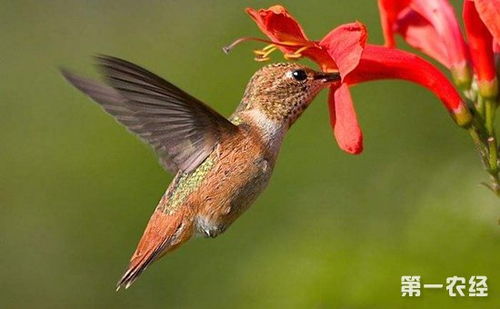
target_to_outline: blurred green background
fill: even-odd
[[[151,151],[60,77],[58,66],[65,66],[96,78],[91,56],[97,53],[119,56],[151,69],[229,116],[238,103],[249,76],[262,65],[252,61],[251,49],[263,46],[252,42],[240,46],[227,56],[220,49],[239,36],[263,36],[242,10],[247,6],[267,7],[275,1],[0,1],[0,62],[2,74],[0,93],[0,307],[5,308],[141,308],[444,308],[500,308],[500,225],[500,201],[479,183],[487,178],[466,132],[455,127],[439,101],[430,93],[413,84],[397,81],[371,82],[351,89],[365,134],[365,152],[359,156],[349,156],[338,149],[329,126],[325,93],[321,94],[287,136],[271,184],[251,209],[224,234],[215,240],[196,239],[149,268],[130,290],[115,293],[114,287],[136,245],[150,214],[173,176],[164,172]],[[382,40],[375,1],[342,1],[281,1],[303,24],[309,36],[317,40],[338,24],[359,19],[369,27],[370,42],[381,44]],[[488,275],[489,298],[450,298],[445,290],[425,290],[421,298],[401,298],[399,277],[403,275],[421,275],[423,283],[444,283],[448,276]],[[273,61],[283,60],[277,53]]]

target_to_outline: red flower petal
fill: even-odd
[[[380,79],[403,79],[417,83],[432,91],[441,100],[458,124],[463,126],[468,124],[472,117],[457,91],[449,81],[435,66],[421,58],[411,53],[396,49],[367,44],[363,53],[359,64],[355,70],[350,74],[346,80],[347,84],[353,84],[365,81]]]
[[[394,47],[396,46],[394,38],[394,26],[397,23],[399,14],[409,6],[411,0],[379,0],[378,3],[379,8],[382,27],[386,46],[390,47]]]
[[[463,8],[463,16],[473,62],[474,66],[479,82],[490,82],[496,78],[496,71],[493,50],[493,40],[492,36],[480,17],[473,0],[465,0]]]
[[[450,68],[465,66],[468,61],[468,54],[466,45],[464,40],[453,8],[448,0],[412,0],[412,7],[432,24],[441,38],[441,40],[448,52],[448,60],[450,64]]]
[[[328,54],[315,42],[308,39],[299,23],[285,8],[279,5],[275,5],[267,9],[262,9],[256,10],[248,7],[246,11],[256,23],[263,33],[269,37],[273,42],[277,43],[277,47],[285,54],[291,54],[304,47],[308,47],[301,50],[301,55],[310,58],[318,64],[324,72],[335,71],[337,66]]]
[[[478,12],[481,18],[488,29],[496,41],[500,41],[500,0],[475,0],[475,5]]]
[[[334,29],[321,40],[319,44],[333,59],[337,65],[343,79],[358,66],[367,38],[367,32],[365,26],[358,22],[354,22],[356,23],[344,24]]]
[[[282,6],[276,5],[266,9],[259,9],[258,11],[252,8],[247,8],[246,11],[257,24],[260,29],[274,42],[307,42],[309,41],[302,28],[295,18],[289,14],[287,10]]]
[[[413,0],[409,1],[383,0],[379,0],[379,5],[381,12],[382,24],[386,38],[387,45],[394,46],[393,42],[393,38],[387,38],[395,32],[400,33],[409,44],[414,47],[433,57],[447,67],[461,72],[468,62],[468,55],[466,45],[461,34],[459,25],[456,18],[453,8],[447,0]]]
[[[351,154],[358,154],[362,152],[363,148],[363,136],[357,119],[349,89],[347,84],[342,84],[339,88],[335,89],[332,87],[329,93],[329,104],[330,122],[334,132],[335,137],[340,148],[345,151]]]
[[[426,19],[416,12],[411,10],[401,17],[398,22],[398,30],[410,46],[422,51],[447,67],[451,66],[448,56],[448,51],[440,36],[432,24]]]
[[[495,54],[499,54],[500,52],[500,41],[494,40],[493,45],[493,50]]]

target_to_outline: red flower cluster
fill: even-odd
[[[363,150],[362,135],[348,87],[361,82],[379,79],[403,79],[417,83],[427,88],[440,98],[444,105],[459,126],[468,126],[472,118],[470,111],[453,85],[439,69],[417,55],[394,48],[395,46],[394,35],[399,32],[409,44],[436,59],[452,71],[455,82],[463,89],[471,83],[470,58],[474,67],[480,89],[496,95],[496,75],[494,66],[492,36],[497,42],[500,29],[500,0],[466,0],[464,4],[464,15],[470,47],[465,43],[453,10],[447,0],[379,0],[383,30],[386,40],[386,46],[367,44],[367,31],[363,24],[358,22],[342,25],[333,30],[319,41],[310,40],[296,19],[290,15],[284,7],[278,5],[265,9],[256,10],[249,8],[247,12],[264,34],[269,37],[271,45],[261,50],[256,51],[257,60],[267,60],[270,53],[276,49],[282,50],[286,59],[309,58],[315,62],[325,71],[340,71],[342,78],[342,83],[332,85],[329,96],[329,108],[331,123],[336,139],[341,149],[353,154],[359,153]]]
[[[500,0],[463,0],[463,20],[468,43],[464,40],[452,7],[447,0],[378,0],[382,23],[387,47],[395,47],[394,37],[396,33],[400,34],[408,44],[418,49],[437,60],[450,69],[455,82],[470,102],[469,106],[474,112],[474,120],[468,130],[480,154],[491,180],[490,184],[485,184],[500,197],[500,154],[494,125],[496,110],[499,103],[497,68],[495,62],[495,54],[500,52],[499,44],[500,40]]]
[[[466,43],[461,33],[460,28],[452,7],[447,0],[379,0],[380,15],[387,47],[395,47],[394,34],[399,33],[407,43],[434,58],[450,69],[457,85],[467,88],[471,82],[470,63],[472,58],[473,67],[481,93],[488,97],[496,96],[498,87],[496,77],[494,58],[494,48],[500,40],[500,0],[464,0],[463,7],[463,19],[469,44]]]

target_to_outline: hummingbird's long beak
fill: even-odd
[[[338,72],[329,72],[331,73],[323,72],[316,72],[313,77],[316,80],[320,79],[321,80],[326,83],[329,82],[340,81],[341,79],[340,73]]]

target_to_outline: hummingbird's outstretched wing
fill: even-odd
[[[108,113],[115,117],[118,121],[151,145],[159,155],[161,164],[168,170],[174,173],[180,171],[189,172],[194,169],[210,154],[224,132],[231,133],[237,130],[236,126],[224,117],[203,103],[167,81],[140,67],[124,60],[108,56],[97,56],[98,62],[105,75],[108,85],[84,78],[63,70],[62,74],[72,84],[102,106]]]

